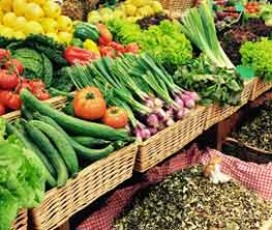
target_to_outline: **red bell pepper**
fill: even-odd
[[[68,47],[67,47],[64,52],[64,57],[71,65],[78,64],[87,64],[91,62],[91,61],[96,59],[100,57],[98,54],[92,52],[85,49],[80,48],[72,46]]]

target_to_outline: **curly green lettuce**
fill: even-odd
[[[258,76],[266,81],[272,81],[272,41],[264,38],[259,41],[255,42],[245,42],[242,46],[240,50],[243,65],[251,66],[255,71]]]

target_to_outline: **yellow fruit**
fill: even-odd
[[[160,2],[157,1],[153,1],[151,5],[151,6],[156,14],[157,13],[164,11],[163,10],[163,8]]]
[[[137,16],[145,17],[148,16],[155,14],[154,13],[153,9],[148,5],[146,6],[144,6],[138,9],[137,12]]]
[[[60,31],[71,31],[73,27],[73,23],[71,19],[69,17],[61,15],[62,16],[60,16],[57,18],[58,28]]]
[[[20,30],[21,31],[24,27],[27,22],[27,19],[26,21],[25,17],[20,16],[18,17],[17,17],[15,21],[15,25],[12,27],[16,30]]]
[[[16,21],[16,15],[14,13],[10,12],[6,13],[3,17],[3,24],[8,27],[13,27],[15,25]]]
[[[20,39],[25,39],[26,36],[20,31],[15,31],[13,34],[15,38]]]
[[[23,29],[23,31],[25,35],[34,34],[43,34],[44,32],[42,26],[40,25],[41,24],[35,21],[28,21],[25,25]]]
[[[4,15],[2,11],[0,9],[0,24],[2,24],[3,18]]]
[[[56,18],[61,15],[61,7],[56,3],[51,0],[52,1],[48,1],[43,5],[43,9],[46,16],[50,18]]]
[[[99,11],[100,15],[103,17],[105,15],[111,15],[113,12],[113,10],[109,8],[101,8]]]
[[[70,33],[66,32],[59,32],[58,35],[58,39],[61,43],[68,44],[70,43],[73,37],[74,36]]]
[[[18,16],[23,16],[25,12],[27,4],[27,1],[25,0],[13,0],[13,4],[12,6],[14,13]]]
[[[0,35],[8,38],[12,38],[13,36],[14,31],[10,28],[8,27],[3,27],[2,29],[1,27],[0,34]]]
[[[48,0],[32,0],[31,2],[41,5],[45,4],[47,1]]]
[[[12,10],[12,0],[0,0],[0,10],[1,8],[3,12],[11,12]]]
[[[47,33],[46,36],[47,36],[54,39],[55,41],[59,41],[58,36],[56,33]]]
[[[28,3],[26,6],[25,12],[25,16],[28,20],[32,20],[34,21],[38,20],[44,16],[44,14],[43,10],[38,4],[34,3]]]
[[[127,4],[124,6],[124,10],[127,16],[135,16],[137,9],[137,7],[131,4]]]
[[[102,18],[99,12],[97,11],[91,11],[88,15],[88,22],[91,23],[96,23],[100,21],[101,21]]]
[[[43,28],[44,32],[47,33],[54,33],[58,31],[58,24],[54,19],[50,18],[44,18],[40,20],[40,23]]]
[[[121,11],[123,10],[117,9],[116,9],[113,14],[113,17],[117,19],[124,19],[126,16],[125,12]]]

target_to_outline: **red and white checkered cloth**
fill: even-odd
[[[206,165],[212,157],[219,155],[222,156],[221,170],[246,187],[254,191],[266,199],[272,200],[272,163],[265,165],[256,165],[258,164],[244,162],[236,158],[224,155],[216,150],[209,150],[204,152],[200,151],[194,144],[188,151],[179,154],[173,157],[164,163],[149,170],[145,175],[143,181],[137,182],[114,191],[110,198],[105,201],[105,205],[100,209],[95,212],[87,219],[77,227],[77,230],[113,230],[113,225],[114,221],[122,212],[127,205],[130,204],[135,194],[151,185],[155,184],[163,180],[167,176],[175,172],[191,166],[196,165],[201,163]]]

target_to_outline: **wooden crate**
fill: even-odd
[[[13,224],[12,229],[13,230],[27,230],[28,218],[27,210],[25,209],[21,210],[20,210],[16,219]]]
[[[151,168],[164,160],[175,153],[186,145],[198,136],[203,132],[206,119],[207,112],[206,107],[200,106],[190,112],[184,119],[177,122],[173,125],[161,131],[141,144],[140,145],[138,154],[136,160],[135,171],[143,172]]]
[[[138,144],[135,143],[113,153],[107,157],[92,164],[83,170],[73,179],[69,179],[68,183],[63,187],[58,189],[56,188],[49,191],[47,193],[44,200],[40,206],[31,210],[31,214],[34,224],[33,229],[40,230],[53,230],[60,226],[76,213],[83,209],[101,196],[110,191],[132,176],[136,155],[138,148]]]
[[[256,78],[255,81],[252,94],[250,100],[253,101],[264,93],[272,88],[272,82],[270,81],[271,82],[266,82],[258,78]]]

